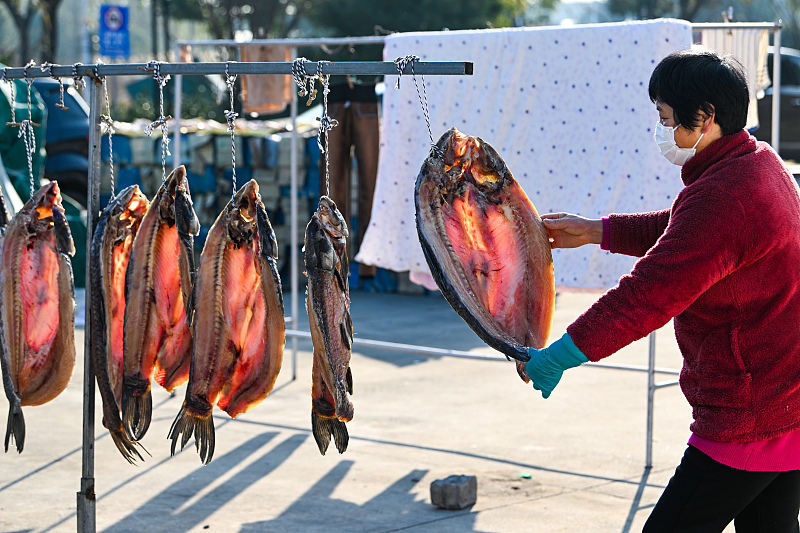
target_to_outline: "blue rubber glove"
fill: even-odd
[[[529,348],[530,359],[526,365],[526,371],[533,383],[534,389],[542,391],[543,398],[548,398],[560,380],[564,371],[588,361],[588,359],[574,343],[567,332],[560,338],[544,349]]]

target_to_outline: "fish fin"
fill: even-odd
[[[196,448],[203,464],[208,464],[213,456],[215,445],[215,432],[212,414],[210,410],[204,414],[195,413],[193,409],[187,407],[186,400],[169,430],[168,438],[172,440],[171,455],[175,454],[176,447],[179,437],[181,441],[181,451],[194,433]]]
[[[71,256],[75,256],[76,250],[69,226],[63,209],[53,209],[53,219],[56,238],[57,250],[61,253]]]
[[[349,434],[345,422],[336,419],[332,419],[332,433],[336,447],[340,454],[344,453],[346,451],[349,441]]]
[[[332,435],[336,446],[340,454],[346,450],[349,442],[349,435],[345,423],[334,417],[331,418],[319,416],[316,412],[312,410],[312,432],[321,454],[324,456],[330,443]]]
[[[346,371],[346,375],[345,376],[347,392],[352,395],[353,393],[353,382],[352,373],[350,367],[348,367]]]
[[[129,439],[133,441],[139,441],[146,433],[150,425],[152,414],[152,398],[149,379],[146,383],[146,389],[142,391],[141,383],[137,383],[138,386],[130,386],[129,378],[125,378],[123,383],[122,410],[123,415],[122,420],[125,431]]]
[[[324,456],[330,443],[331,436],[332,432],[330,427],[332,418],[325,418],[318,416],[316,412],[312,410],[311,414],[312,428],[312,432],[319,449],[320,453]]]
[[[340,331],[342,340],[347,350],[352,350],[352,344],[350,336],[346,328],[345,323],[340,323]]]
[[[9,447],[9,443],[12,437],[18,453],[23,451],[25,436],[25,423],[22,410],[19,402],[10,404],[7,425],[7,430],[5,438],[5,452],[8,452]]]
[[[113,441],[117,448],[125,459],[131,464],[137,464],[134,462],[137,457],[140,462],[145,460],[136,448],[138,445],[148,456],[153,457],[139,442],[130,440],[124,430],[119,429],[110,432]]]

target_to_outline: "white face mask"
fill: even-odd
[[[696,147],[704,135],[703,133],[692,148],[682,148],[677,146],[674,137],[675,128],[662,125],[661,122],[657,122],[654,135],[655,140],[662,154],[667,160],[676,165],[683,166],[696,152]]]

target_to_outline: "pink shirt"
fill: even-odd
[[[796,470],[800,469],[800,430],[796,430],[781,436],[761,441],[749,442],[720,442],[708,440],[693,434],[687,443],[696,448],[718,462],[735,469],[749,471],[767,471],[776,472]]]

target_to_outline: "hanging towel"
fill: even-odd
[[[425,76],[425,93],[418,75],[419,92],[427,95],[434,141],[453,125],[466,134],[481,137],[497,150],[540,213],[565,211],[597,219],[611,212],[639,212],[668,208],[681,187],[680,169],[663,159],[652,137],[658,115],[648,96],[648,79],[658,61],[671,52],[692,46],[691,25],[680,20],[655,21],[562,27],[396,34],[387,37],[384,52],[386,62],[414,53],[424,61],[473,61],[473,76]],[[410,271],[411,280],[435,289],[415,229],[414,182],[431,146],[428,131],[412,76],[403,75],[398,90],[394,88],[398,76],[386,76],[378,176],[371,218],[357,261],[399,271]],[[633,267],[633,258],[609,254],[595,245],[569,250],[554,250],[556,284],[561,289],[606,290]]]
[[[269,114],[281,113],[291,101],[291,93],[292,81],[290,75],[242,75],[242,85],[243,111],[246,113]],[[285,46],[247,45],[241,47],[242,62],[291,62],[289,48]]]
[[[759,126],[757,99],[764,96],[764,89],[770,86],[770,81],[767,66],[767,61],[769,38],[769,29],[733,29],[709,29],[701,31],[701,44],[705,49],[728,53],[734,56],[745,68],[747,72],[747,80],[750,93],[750,102],[747,121],[745,129],[751,130]]]

